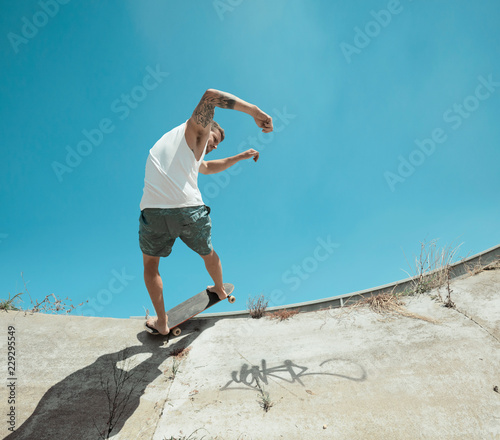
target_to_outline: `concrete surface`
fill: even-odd
[[[361,306],[302,313],[281,322],[269,319],[207,317],[190,321],[179,338],[153,337],[142,330],[143,320],[36,315],[27,315],[17,312],[0,312],[2,332],[0,350],[5,380],[0,397],[0,436],[10,439],[99,439],[113,408],[117,409],[110,439],[202,439],[500,439],[500,394],[493,389],[500,384],[500,270],[490,270],[454,280],[451,285],[455,309],[446,308],[434,297],[440,292],[406,298],[406,308],[427,320],[400,316],[383,316]],[[15,329],[15,380],[8,376],[7,347],[9,325]],[[16,432],[8,436],[9,393],[14,390]],[[267,412],[263,408],[266,401],[271,405]]]

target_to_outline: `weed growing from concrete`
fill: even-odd
[[[294,310],[282,309],[281,309],[274,312],[270,312],[266,314],[266,317],[273,319],[279,320],[280,322],[288,319],[298,314],[301,311],[298,309]]]
[[[259,398],[258,402],[261,407],[266,412],[268,412],[273,405],[274,407],[274,403],[271,400],[269,393],[264,390],[257,377],[256,379],[257,387],[259,391]]]
[[[174,379],[176,376],[179,370],[180,362],[178,362],[174,359],[171,370],[171,374],[170,379]]]
[[[173,362],[172,366],[170,379],[174,379],[176,376],[179,370],[180,365],[182,361],[188,354],[192,347],[188,348],[184,347],[183,348],[179,348],[174,350],[170,353],[170,356],[173,357]]]
[[[18,311],[20,310],[14,303],[19,300],[21,300],[21,298],[20,298],[23,293],[22,292],[15,295],[15,296],[11,298],[10,292],[9,294],[9,298],[5,300],[0,300],[0,310],[9,311],[9,310]]]
[[[395,294],[394,292],[372,295],[371,297],[361,300],[352,306],[349,307],[354,307],[367,305],[373,312],[386,316],[391,316],[398,315],[421,320],[432,323],[436,323],[436,321],[430,318],[411,312],[405,308],[403,303],[400,298],[400,295]]]
[[[269,302],[264,295],[259,295],[261,296],[250,298],[248,299],[247,304],[250,316],[255,319],[259,319],[264,316],[266,310]]]
[[[481,263],[481,258],[479,258],[478,262],[474,264],[465,263],[465,268],[470,277],[478,274],[485,270],[485,269]]]
[[[485,270],[495,270],[500,269],[500,258],[499,258],[492,263],[485,267]]]
[[[9,294],[9,298],[5,300],[0,300],[0,310],[9,311],[7,310],[20,311],[26,314],[43,313],[55,313],[55,314],[63,312],[68,314],[76,308],[77,306],[71,304],[71,299],[67,298],[63,300],[54,294],[46,295],[42,300],[32,299],[22,273],[21,275],[25,289],[25,292],[18,293],[11,298],[10,293]],[[25,308],[21,307],[22,296],[26,294],[29,298],[31,303],[31,307]],[[85,303],[81,303],[77,305],[81,306]],[[70,303],[66,303],[65,301],[69,301]]]
[[[450,285],[451,281],[451,277],[450,274],[451,268],[448,268],[447,271],[446,292],[446,296],[443,298],[438,288],[438,293],[435,298],[442,302],[445,307],[452,309],[461,314],[468,319],[478,326],[486,332],[498,342],[500,343],[500,339],[493,333],[483,326],[481,323],[477,321],[471,316],[464,311],[460,310],[452,300],[451,295],[453,292]],[[494,262],[489,265],[484,267],[484,270],[494,270],[500,268],[500,266],[498,263],[500,260]]]
[[[72,304],[68,304],[64,301],[71,301],[68,297],[64,300],[63,300],[54,294],[50,294],[40,301],[36,300],[31,302],[32,306],[28,309],[23,311],[26,313],[58,313],[63,312],[69,314],[77,307]],[[82,303],[77,306],[81,306],[85,303]]]
[[[451,295],[453,291],[450,286],[451,278],[450,273],[451,269],[449,266],[445,268],[446,278],[445,285],[446,289],[446,293],[444,297],[441,294],[441,287],[443,286],[438,287],[437,291],[437,295],[436,295],[431,298],[440,301],[445,307],[456,309],[456,304],[451,300]]]
[[[451,294],[453,291],[450,286],[450,268],[448,267],[446,271],[447,275],[446,287],[447,291],[446,300],[444,303],[445,307],[450,308],[455,308],[455,304],[451,299]]]
[[[433,240],[429,243],[421,242],[420,254],[415,257],[414,268],[410,263],[411,273],[406,272],[412,279],[412,294],[422,294],[444,285],[449,275],[449,268],[454,261],[457,253],[461,245],[454,247],[450,245],[443,248],[439,249],[437,245],[437,240]]]
[[[500,258],[498,258],[495,260],[487,265],[482,267],[482,270],[496,270],[500,269]]]

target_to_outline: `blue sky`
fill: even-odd
[[[3,2],[0,20],[2,67],[0,71],[0,124],[2,132],[0,250],[1,298],[24,290],[21,272],[33,299],[52,293],[77,303],[90,300],[74,314],[125,318],[153,310],[142,276],[142,256],[138,246],[138,220],[147,152],[165,132],[187,120],[207,87],[230,92],[262,108],[274,118],[276,132],[263,136],[248,115],[230,110],[216,110],[216,120],[226,129],[226,140],[207,159],[227,157],[251,147],[261,151],[260,162],[246,161],[222,175],[199,177],[203,199],[212,209],[213,243],[223,262],[225,281],[236,284],[237,303],[217,305],[219,312],[246,308],[247,297],[263,294],[271,298],[272,305],[288,304],[343,294],[406,278],[407,260],[419,252],[420,241],[438,239],[440,245],[461,244],[460,256],[479,252],[500,243],[499,162],[500,61],[498,39],[499,2],[382,0],[358,1],[130,1],[43,1]],[[179,241],[161,267],[167,309],[202,290],[210,281],[200,258]]]

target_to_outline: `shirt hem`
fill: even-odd
[[[196,202],[185,204],[178,204],[174,205],[164,204],[147,204],[146,206],[140,205],[140,210],[142,211],[145,209],[150,209],[148,208],[157,209],[168,209],[185,208],[190,207],[205,206],[204,202],[202,201],[200,202]]]

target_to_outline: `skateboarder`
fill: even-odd
[[[272,118],[257,107],[233,95],[212,89],[205,92],[190,118],[185,122],[163,135],[152,148],[147,159],[143,195],[140,205],[141,213],[139,220],[139,237],[140,247],[143,253],[144,273],[144,280],[157,316],[149,318],[146,325],[162,334],[169,334],[168,319],[165,313],[162,281],[158,269],[160,258],[168,256],[177,237],[203,258],[206,268],[214,283],[208,290],[215,292],[222,299],[227,297],[223,284],[221,261],[211,245],[211,230],[210,209],[204,205],[197,183],[198,173],[211,174],[222,172],[242,160],[252,158],[257,161],[260,153],[253,148],[234,156],[211,161],[204,160],[205,155],[217,148],[218,144],[224,140],[224,130],[213,120],[215,107],[235,110],[246,113],[253,117],[258,127],[265,133],[270,133],[273,129]]]

